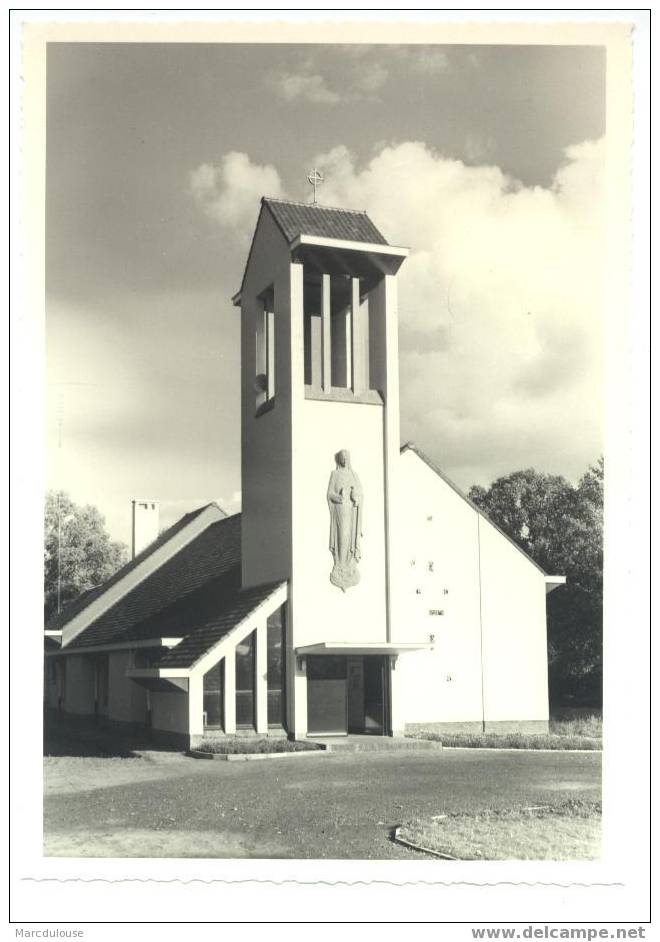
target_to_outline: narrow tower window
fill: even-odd
[[[323,341],[322,332],[322,276],[318,275],[306,279],[304,287],[304,380],[306,385],[319,390],[322,385],[322,345]]]
[[[351,278],[347,276],[333,276],[331,280],[331,365],[332,387],[350,388],[352,384],[352,344],[353,336],[352,327]]]
[[[256,378],[255,382],[257,411],[274,399],[275,393],[275,328],[274,295],[271,287],[259,298],[260,306],[257,312],[255,336],[256,348]]]

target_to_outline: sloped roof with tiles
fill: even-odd
[[[299,235],[305,235],[376,244],[387,245],[387,241],[370,219],[365,211],[351,210],[324,206],[320,204],[299,203],[263,197],[262,202],[268,209],[289,244],[293,242]]]
[[[140,564],[164,545],[202,513],[210,505],[205,505],[185,515],[170,527],[162,532],[155,540],[103,583],[85,592],[69,604],[59,613],[50,618],[46,626],[47,629],[60,629],[108,590],[136,568]]]
[[[87,627],[67,646],[67,650],[78,650],[100,645],[119,644],[151,638],[168,636],[175,622],[184,630],[190,622],[199,625],[199,614],[195,608],[195,599],[203,597],[206,608],[201,608],[204,615],[210,606],[222,609],[223,600],[222,581],[226,584],[225,592],[233,593],[232,573],[237,572],[240,563],[241,541],[241,518],[238,514],[212,523],[152,573],[129,591]],[[160,620],[159,613],[169,613],[169,618]],[[186,613],[186,598],[193,608]],[[203,596],[196,595],[204,588],[207,594]]]
[[[182,641],[165,654],[157,664],[158,668],[190,668],[213,647],[243,621],[249,617],[253,611],[279,589],[282,583],[271,583],[240,590],[237,580],[233,591],[226,589],[218,596],[213,614],[201,621],[190,631],[191,621]]]

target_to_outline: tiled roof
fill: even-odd
[[[319,204],[299,203],[263,197],[262,202],[270,211],[289,244],[299,235],[305,235],[387,245],[387,241],[369,218],[367,212],[328,207]]]
[[[201,587],[177,599],[169,606],[160,610],[134,625],[129,634],[131,641],[157,637],[183,638],[193,629],[203,624],[217,613],[222,600],[235,594],[240,587],[241,569],[240,564],[234,564],[228,571],[202,585]]]
[[[187,514],[166,530],[161,533],[158,538],[122,567],[109,579],[100,585],[88,590],[65,607],[60,613],[53,616],[46,625],[46,629],[60,629],[70,621],[107,590],[125,576],[197,517],[210,505],[206,505]]]
[[[205,654],[243,620],[249,617],[252,611],[277,590],[282,583],[270,583],[242,590],[237,586],[226,594],[217,598],[217,607],[215,613],[193,630],[175,647],[170,650],[158,663],[159,668],[190,668]]]
[[[93,645],[122,643],[131,640],[166,636],[164,629],[172,630],[173,621],[161,621],[155,616],[160,612],[170,611],[170,619],[176,618],[176,610],[172,616],[171,609],[177,604],[182,606],[185,598],[213,581],[229,575],[240,563],[241,541],[240,514],[215,521],[94,621],[67,646],[67,650],[85,648]]]

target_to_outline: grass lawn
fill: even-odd
[[[563,717],[551,718],[549,725],[549,730],[551,734],[570,737],[589,737],[597,739],[602,739],[602,715],[598,713],[586,713],[586,714],[575,716],[569,718]]]
[[[432,729],[418,729],[408,735],[413,738],[437,741],[448,747],[502,748],[569,750],[602,750],[602,717],[596,713],[570,718],[550,719],[548,734],[535,734],[513,733],[506,734],[488,733],[442,733]]]
[[[195,746],[195,750],[215,754],[245,754],[284,753],[319,750],[321,747],[315,743],[311,743],[296,741],[290,741],[284,738],[262,739],[251,739],[230,738],[226,739],[208,739]]]
[[[576,860],[597,859],[600,854],[601,830],[601,803],[570,799],[553,807],[510,810],[490,810],[475,814],[458,813],[414,820],[400,828],[399,837],[416,845],[441,855],[462,860]]]

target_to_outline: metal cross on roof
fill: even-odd
[[[312,171],[308,174],[307,178],[313,189],[313,203],[316,204],[317,200],[317,187],[324,182],[324,176],[315,166]]]

